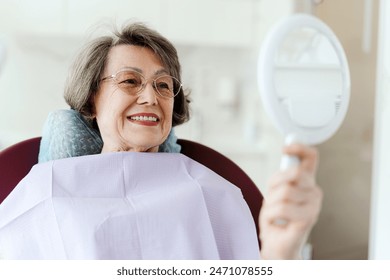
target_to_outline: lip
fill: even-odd
[[[146,126],[156,126],[159,124],[160,120],[159,116],[157,114],[151,113],[137,113],[127,116],[127,118],[128,120],[133,123]],[[150,120],[150,118],[153,118],[157,121],[151,120]]]

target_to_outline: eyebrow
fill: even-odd
[[[139,68],[135,67],[125,67],[118,71],[126,70],[128,69],[133,70],[141,74],[143,74],[143,70]],[[156,76],[162,74],[167,74],[169,75],[168,71],[165,69],[160,69],[156,71],[155,70],[154,76]]]

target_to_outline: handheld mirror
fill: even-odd
[[[267,35],[260,51],[258,62],[258,85],[265,110],[278,129],[285,135],[287,143],[300,142],[309,145],[319,144],[330,138],[340,126],[346,114],[350,96],[350,76],[347,59],[341,44],[331,29],[320,20],[312,16],[304,14],[297,14],[287,18],[276,25]],[[297,164],[297,159],[283,156],[281,164],[282,169],[292,164]]]

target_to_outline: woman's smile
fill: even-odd
[[[139,113],[128,116],[127,118],[130,122],[141,125],[150,126],[156,126],[158,125],[160,120],[158,116],[159,115],[157,115],[153,113]]]

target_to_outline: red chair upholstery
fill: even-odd
[[[201,144],[187,140],[179,139],[178,142],[182,148],[181,153],[189,157],[206,166],[241,189],[243,196],[249,207],[256,225],[257,233],[259,232],[258,218],[263,199],[262,194],[245,172],[232,161],[218,152]],[[36,137],[16,144],[0,152],[0,203],[5,199],[22,178],[26,176],[32,167],[37,163],[40,143],[40,137]]]
[[[0,152],[0,203],[4,200],[13,189],[19,182],[22,178],[26,176],[31,169],[38,161],[38,157],[40,141],[41,137],[36,137],[20,142],[1,151]]]

